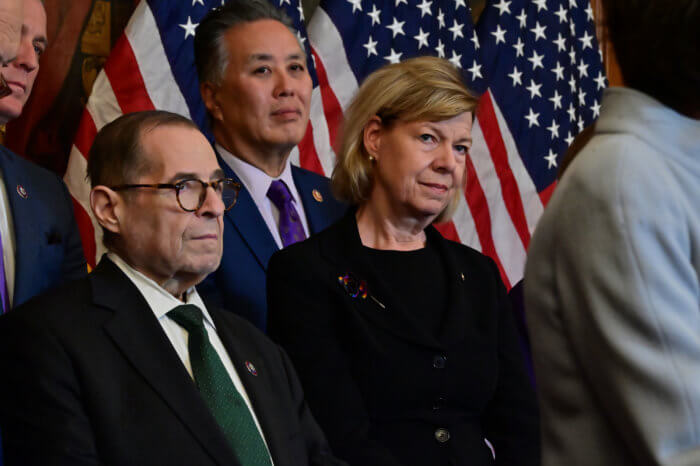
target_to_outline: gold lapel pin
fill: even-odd
[[[323,197],[319,190],[315,189],[313,189],[312,193],[313,197],[316,201],[320,203],[323,202]]]
[[[463,272],[461,272],[460,275],[461,281],[464,282],[465,280],[465,276]]]

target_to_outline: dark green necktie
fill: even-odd
[[[188,349],[195,382],[203,398],[222,429],[242,466],[268,466],[272,465],[269,453],[247,405],[233,383],[221,360],[209,340],[203,321],[202,311],[196,305],[181,305],[168,312],[168,316],[189,332]]]

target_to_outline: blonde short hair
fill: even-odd
[[[435,57],[423,56],[384,66],[367,77],[346,111],[340,146],[336,149],[337,162],[332,174],[331,181],[333,192],[340,199],[354,205],[360,204],[368,199],[373,183],[373,167],[363,142],[365,126],[374,115],[379,116],[386,127],[398,121],[406,122],[423,121],[444,121],[466,112],[475,112],[478,99],[464,84],[459,71],[448,61]],[[456,207],[461,190],[457,190],[453,199],[436,220],[445,221],[450,218]]]

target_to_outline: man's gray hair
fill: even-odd
[[[209,12],[202,20],[197,27],[194,42],[195,65],[200,83],[207,82],[219,84],[227,67],[229,53],[224,38],[226,32],[237,25],[266,19],[278,21],[286,26],[297,39],[303,52],[304,48],[299,40],[291,19],[284,11],[273,6],[266,0],[228,0],[226,4]]]

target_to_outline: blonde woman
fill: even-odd
[[[310,407],[338,456],[357,466],[534,465],[539,461],[538,418],[534,396],[525,373],[505,292],[494,262],[473,249],[444,239],[430,223],[449,218],[463,186],[476,99],[463,84],[458,71],[446,61],[423,56],[385,67],[368,76],[349,108],[332,184],[337,196],[354,206],[342,220],[310,239],[273,255],[268,272],[269,334],[286,349],[298,370]]]

